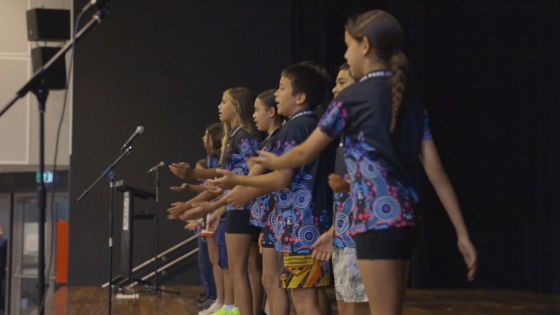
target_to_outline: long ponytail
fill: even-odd
[[[391,118],[389,127],[389,131],[393,133],[396,127],[397,119],[402,102],[406,84],[406,74],[408,67],[408,60],[401,50],[403,39],[402,29],[398,21],[390,14],[384,11],[378,10],[372,10],[350,18],[345,27],[346,31],[356,40],[360,43],[366,36],[372,48],[374,48],[379,59],[383,60],[390,68],[392,72],[392,76],[390,81],[392,93]]]
[[[397,119],[400,107],[403,101],[403,96],[406,84],[406,74],[408,67],[408,61],[405,55],[400,51],[398,51],[392,55],[389,62],[391,68],[392,76],[390,81],[392,89],[392,102],[391,113],[390,132],[393,133],[396,127]]]

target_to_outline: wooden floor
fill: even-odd
[[[424,314],[560,314],[560,296],[525,292],[481,290],[408,290],[403,314],[415,315]],[[202,288],[193,286],[168,287],[164,289],[180,291],[182,295],[176,296],[166,294],[161,298],[151,295],[142,294],[136,305],[134,299],[125,300],[113,299],[113,314],[134,314],[138,315],[169,314],[179,315],[184,314],[198,314],[198,309],[191,303],[192,299],[197,297]],[[107,314],[107,290],[97,287],[70,287],[57,290],[54,298],[47,303],[46,314],[62,315],[66,314],[73,315]],[[332,289],[327,291],[330,297],[334,298],[334,293]],[[335,301],[333,301],[333,314],[337,314]]]

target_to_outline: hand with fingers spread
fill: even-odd
[[[179,163],[173,163],[169,165],[169,168],[173,174],[180,178],[185,179],[192,178],[193,176],[193,170],[190,165],[189,163],[181,162]]]
[[[312,246],[313,250],[312,254],[312,258],[319,260],[325,261],[329,261],[331,258],[333,250],[333,234],[331,230],[330,230],[323,234],[322,234]]]
[[[250,160],[257,164],[260,164],[266,168],[272,170],[276,170],[281,168],[283,167],[279,167],[278,162],[279,156],[273,153],[264,151],[258,151],[259,155],[258,157],[251,158]]]
[[[212,180],[206,180],[212,185],[214,185],[220,187],[224,189],[231,189],[237,185],[236,180],[236,179],[238,175],[231,171],[220,169],[216,169],[216,172],[223,175],[221,178],[217,178]]]
[[[236,186],[226,195],[226,199],[228,204],[237,209],[247,205],[251,199],[243,190],[243,186]]]
[[[191,208],[191,205],[185,202],[176,202],[171,204],[172,207],[167,210],[169,219],[179,219],[180,216]]]
[[[350,190],[350,184],[346,181],[340,176],[336,174],[330,174],[328,177],[328,183],[332,190],[336,192],[343,193],[348,193]]]
[[[202,202],[198,203],[193,203],[192,205],[192,209],[189,210],[180,216],[181,219],[185,221],[197,219],[204,217],[207,214],[215,210],[212,204],[212,202]]]
[[[197,220],[189,220],[186,226],[185,225],[185,229],[192,231],[196,230],[197,226],[199,225],[199,221]]]
[[[478,268],[477,254],[476,250],[468,237],[459,237],[458,242],[458,246],[460,251],[463,256],[468,269],[468,273],[467,277],[469,281],[474,281],[475,276]]]
[[[180,186],[174,186],[170,187],[171,190],[177,192],[183,192],[188,190],[189,186],[189,184],[188,183],[184,183]]]

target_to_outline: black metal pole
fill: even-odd
[[[108,314],[110,315],[112,312],[112,295],[113,287],[112,283],[113,275],[112,277],[113,270],[112,266],[113,262],[113,220],[114,214],[113,216],[114,181],[114,172],[111,170],[108,175],[110,179],[110,195],[109,218],[109,225],[110,229],[109,236],[110,234],[109,241],[109,266],[110,264],[109,273],[108,298]]]
[[[155,208],[155,215],[154,219],[155,229],[154,259],[154,289],[159,296],[162,293],[159,291],[158,276],[158,249],[159,227],[159,198],[160,194],[159,171],[159,166],[156,171],[156,185]]]
[[[105,16],[109,11],[109,1],[96,3],[96,5],[99,9],[93,16],[91,20],[77,33],[75,37],[59,50],[57,54],[50,59],[45,65],[35,72],[31,78],[16,94],[0,112],[0,117],[5,113],[21,98],[31,91],[37,97],[39,110],[39,169],[40,177],[37,190],[38,198],[38,218],[39,216],[38,238],[39,242],[38,247],[38,290],[40,303],[45,303],[46,298],[45,295],[49,280],[45,280],[45,232],[46,210],[46,190],[44,181],[45,165],[45,132],[44,117],[48,92],[43,80],[48,70],[58,59],[63,58],[65,54],[79,39],[96,25],[102,21]],[[44,307],[41,306],[38,313],[40,315],[44,315]]]
[[[156,189],[155,198],[155,214],[154,218],[155,232],[154,255],[154,281],[153,286],[148,289],[148,291],[151,295],[152,292],[156,293],[160,298],[164,292],[179,295],[181,292],[174,291],[162,290],[159,288],[158,277],[158,268],[159,236],[159,198],[161,194],[161,190],[159,178],[159,166],[155,168],[156,175],[155,180]]]
[[[37,189],[38,197],[38,214],[39,222],[38,231],[39,235],[38,254],[38,286],[39,300],[42,301],[45,297],[47,285],[45,278],[45,232],[46,210],[46,190],[44,181],[45,165],[44,149],[45,141],[45,131],[44,118],[46,102],[49,93],[47,88],[42,84],[38,84],[32,91],[36,96],[38,101],[39,121],[39,168],[40,178]],[[39,311],[39,315],[44,315],[44,306]]]
[[[110,194],[109,217],[109,240],[108,238],[109,246],[109,274],[108,297],[108,314],[110,315],[112,311],[112,302],[113,278],[112,276],[113,270],[113,214],[114,182],[114,174],[113,169],[126,155],[130,154],[132,147],[128,147],[118,158],[117,160],[110,165],[90,187],[82,193],[82,195],[76,200],[79,202],[97,185],[98,182],[106,176],[109,176],[110,180]]]

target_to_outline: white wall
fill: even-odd
[[[72,9],[73,0],[0,0],[0,109],[15,96],[15,92],[33,75],[30,52],[32,48],[36,47],[37,43],[27,41],[26,11],[31,8],[40,7],[62,9]],[[0,117],[0,172],[23,171],[36,171],[38,163],[38,122],[37,101],[31,93],[13,105],[7,113]],[[64,91],[51,91],[46,105],[45,122],[46,144],[45,157],[47,166],[53,164],[54,153],[57,129],[62,109]],[[57,162],[58,169],[68,169],[71,150],[71,134],[72,88],[69,89],[68,102],[61,132]],[[48,43],[49,46],[59,46],[63,43]],[[66,58],[68,67],[70,54]],[[44,46],[44,42],[39,45]]]

